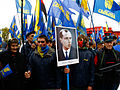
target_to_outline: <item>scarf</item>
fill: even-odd
[[[48,52],[49,48],[46,44],[46,47],[40,47],[38,46],[37,48],[39,55],[43,58],[46,53]]]

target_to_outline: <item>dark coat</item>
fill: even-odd
[[[96,68],[95,73],[96,71],[95,78],[95,90],[111,90],[115,89],[116,90],[115,87],[119,84],[120,76],[119,78],[119,73],[115,71],[118,69],[119,69],[120,65],[117,69],[117,66],[116,68],[108,69],[103,72],[100,72],[99,70],[100,68],[104,68],[120,62],[120,54],[119,52],[114,50],[115,49],[109,50],[105,48],[104,49],[98,52],[97,51],[97,56],[98,60],[96,66]]]
[[[2,89],[5,90],[11,90],[9,89],[14,90],[23,90],[23,85],[24,77],[25,67],[25,63],[24,56],[23,55],[19,53],[15,53],[13,57],[13,55],[12,52],[8,51],[6,51],[0,54],[0,61],[1,65],[0,66],[0,70],[2,70],[8,63],[13,73],[9,75],[1,80],[2,85]]]
[[[56,57],[56,55],[53,49],[51,48],[50,47],[48,51],[43,58],[40,56],[37,50],[35,50],[32,54],[30,58],[30,64],[31,68],[30,66],[31,69],[33,82],[35,86],[35,88],[40,89],[50,89],[61,88],[56,84],[57,82],[57,76],[56,78],[57,67],[56,60],[57,62]]]
[[[71,46],[69,57],[69,59],[67,60],[73,59],[77,59],[78,58],[77,53],[77,48],[75,48]],[[58,59],[59,61],[66,60],[64,55],[63,50],[62,48],[59,48],[58,53]]]
[[[94,84],[94,58],[92,57],[94,57],[92,52],[87,49],[79,49],[79,63],[77,64],[70,65],[70,76],[71,86],[74,87],[84,87],[93,86]]]

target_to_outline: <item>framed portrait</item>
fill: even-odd
[[[56,52],[57,60],[57,64],[58,68],[60,66],[64,66],[74,64],[79,63],[78,50],[77,37],[77,33],[76,28],[68,27],[59,26],[55,26],[55,31],[56,45]]]

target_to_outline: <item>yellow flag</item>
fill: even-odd
[[[38,25],[39,21],[40,9],[40,1],[38,0],[36,0],[36,4],[35,11],[36,19],[34,31],[37,33],[37,32],[40,28]]]
[[[88,5],[87,4],[88,0],[82,0],[81,5],[82,9],[83,7],[85,11],[89,11]]]

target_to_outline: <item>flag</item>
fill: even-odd
[[[16,35],[15,33],[18,29],[16,23],[15,16],[14,16],[10,27],[9,31],[11,34],[12,39],[13,38],[17,36]]]
[[[41,11],[45,14],[46,22],[47,20],[47,14],[45,6],[43,0],[41,0]]]
[[[2,43],[2,31],[0,31],[0,46]]]
[[[49,39],[54,40],[55,38],[55,29],[56,21],[54,17],[48,16],[47,31],[47,35]]]
[[[73,0],[64,0],[63,2],[66,7],[69,8],[76,10],[76,11],[80,12],[80,8],[77,3]]]
[[[120,10],[120,7],[114,0],[113,3],[111,10],[114,11]],[[110,0],[108,0],[108,1],[109,1]]]
[[[24,40],[26,40],[26,33],[29,32],[28,29],[27,16],[27,14],[24,14],[23,25],[23,30]]]
[[[27,0],[23,0],[23,13],[25,14],[29,14],[30,16],[32,7],[29,1]],[[21,13],[21,0],[16,0],[16,3],[17,13]]]
[[[34,31],[35,23],[33,18],[33,14],[32,16],[31,21],[29,28],[29,32]]]
[[[87,36],[86,27],[85,26],[83,17],[81,13],[79,13],[79,14],[76,25],[77,31],[79,33]]]
[[[101,27],[99,32],[101,36],[101,39],[103,39],[104,33],[103,27]]]
[[[0,72],[4,78],[9,75],[12,74],[12,71],[8,63]]]
[[[100,37],[99,33],[100,35],[98,28],[97,29],[96,39],[95,37],[96,41],[96,42],[100,40],[99,35]]]
[[[88,0],[76,0],[76,4],[77,2],[78,6],[82,7],[80,9],[80,13],[81,11],[82,13],[87,19],[89,17],[89,13]]]
[[[103,15],[114,20],[118,22],[120,22],[120,15],[119,17],[120,14],[120,10],[114,11],[117,9],[114,5],[115,1],[111,0],[95,0],[93,12]]]
[[[37,33],[40,28],[41,16],[41,0],[37,0],[36,2],[35,13],[35,26],[34,31]]]
[[[106,20],[106,32],[108,32],[108,25]]]
[[[75,14],[69,10],[60,0],[53,0],[49,9],[48,14],[48,15],[53,17],[58,18],[61,20],[63,26],[70,27],[74,27],[74,25],[73,21],[71,17],[72,14]]]

